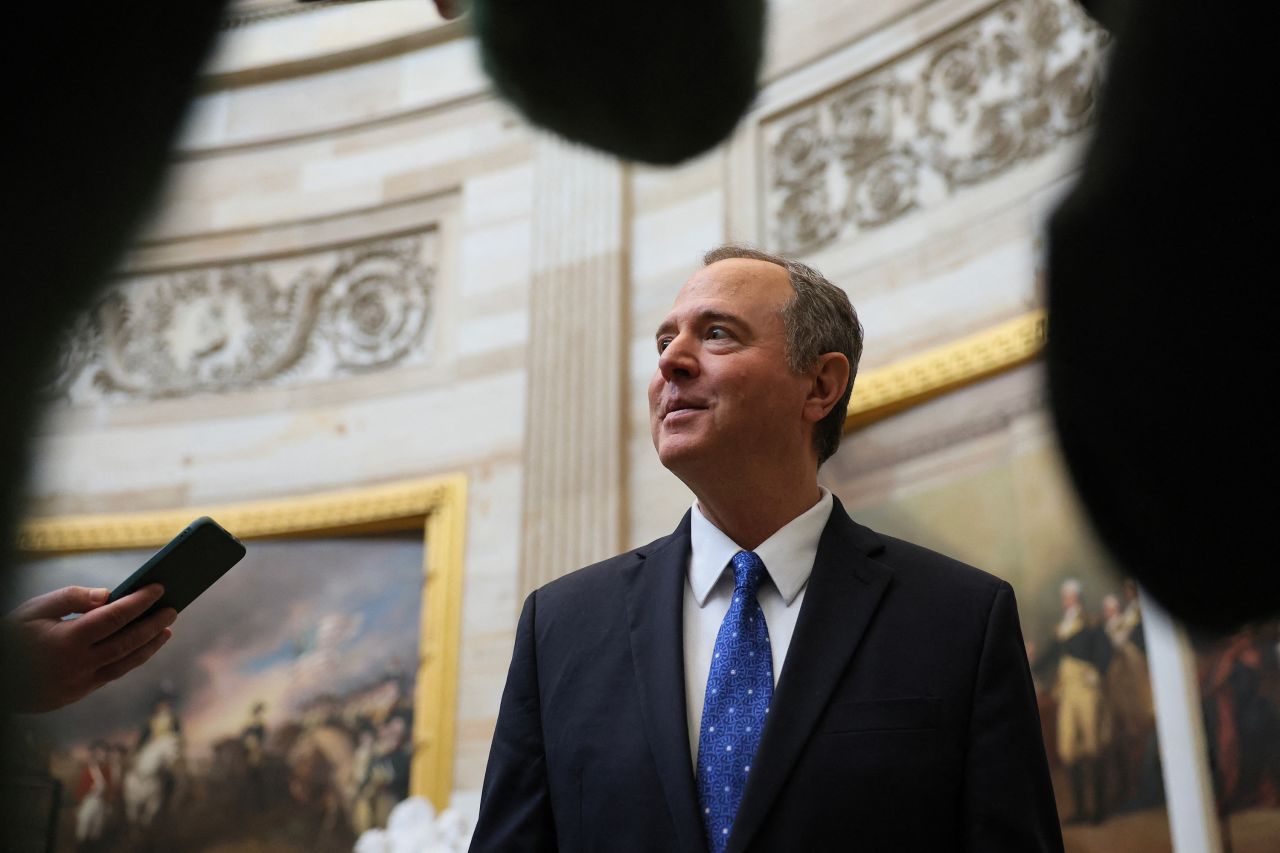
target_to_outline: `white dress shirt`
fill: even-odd
[[[695,767],[707,681],[717,636],[732,599],[735,576],[728,562],[741,548],[704,516],[695,501],[691,518],[691,547],[684,598],[683,631],[687,718],[692,760]],[[767,569],[768,579],[761,581],[757,597],[765,616],[771,646],[774,684],[778,682],[815,559],[820,537],[829,519],[834,504],[830,491],[821,487],[821,498],[814,506],[781,528],[754,550]]]

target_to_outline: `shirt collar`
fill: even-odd
[[[821,486],[821,497],[815,505],[782,527],[755,549],[786,605],[790,606],[806,584],[815,560],[819,541],[833,508],[831,491]],[[734,554],[743,549],[705,517],[695,501],[691,512],[691,554],[688,573],[691,590],[699,607],[703,607]]]

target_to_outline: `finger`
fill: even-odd
[[[166,627],[142,646],[133,650],[130,654],[99,669],[97,674],[100,686],[121,677],[149,660],[172,636],[172,631]]]
[[[91,588],[76,586],[68,586],[36,597],[23,603],[12,611],[11,617],[18,619],[60,618],[73,613],[84,613],[97,607],[105,602],[109,592],[104,588]]]
[[[447,20],[455,19],[459,17],[467,11],[470,5],[470,0],[435,0],[435,4],[440,15]]]
[[[170,626],[175,621],[177,614],[173,608],[165,608],[129,625],[109,637],[93,645],[93,663],[99,668],[124,658],[148,643]]]
[[[91,643],[100,641],[116,633],[145,612],[163,596],[163,588],[157,584],[152,584],[121,598],[114,602],[97,608],[83,616],[74,623],[76,634]]]

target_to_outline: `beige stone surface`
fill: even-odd
[[[257,22],[225,31],[208,63],[206,74],[224,74],[266,68],[339,53],[364,49],[412,34],[441,27],[444,22],[432,3],[415,0],[382,0],[377,3],[320,8]]]
[[[879,30],[914,11],[937,5],[927,0],[848,0],[844,2],[829,2],[825,0],[773,0],[769,4],[770,30],[764,75],[766,81],[775,80],[839,48],[864,38],[874,38]],[[970,6],[990,5],[990,0],[979,0]]]
[[[495,459],[470,469],[468,531],[464,596],[457,732],[455,747],[455,786],[462,790],[479,789],[496,718],[495,696],[500,692],[510,662],[515,616],[519,608],[515,569],[519,554],[518,528],[513,522],[511,509],[519,505],[521,490],[521,471],[518,456],[507,459]]]

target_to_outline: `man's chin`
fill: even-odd
[[[707,442],[700,437],[685,435],[667,435],[659,438],[657,445],[657,455],[664,467],[679,476],[682,469],[688,469],[696,467],[707,459]]]

